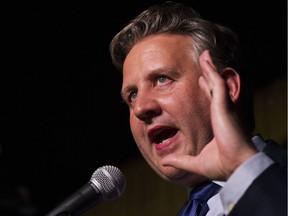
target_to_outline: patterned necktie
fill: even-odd
[[[189,199],[179,213],[178,216],[205,216],[209,209],[207,202],[209,198],[216,194],[221,188],[222,187],[212,182],[207,182],[197,187],[192,190],[192,191],[189,196]]]

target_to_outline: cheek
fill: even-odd
[[[141,124],[137,118],[135,116],[131,115],[130,116],[130,120],[129,118],[130,124],[130,129],[133,137],[138,147],[140,141],[143,137],[144,136],[142,130],[143,132]]]
[[[211,123],[210,112],[210,103],[208,100],[202,101],[200,100],[199,104],[195,105],[194,113],[192,117],[190,118],[194,119],[190,122],[192,122],[191,128],[192,127],[194,131],[193,138],[194,136],[194,142],[196,138],[197,140],[198,145],[197,143],[199,149],[202,149],[203,145],[205,144],[212,139],[213,135],[213,131]]]
[[[133,137],[136,132],[136,128],[137,129],[135,125],[135,120],[134,120],[132,115],[130,114],[129,122],[130,124],[130,129],[132,133]]]
[[[147,156],[151,150],[147,144],[146,141],[146,137],[144,131],[143,126],[139,120],[132,117],[130,117],[130,126],[132,135],[137,146],[142,155],[146,160],[149,164],[149,157]]]
[[[210,101],[207,99],[205,95],[198,91],[197,94],[185,94],[188,96],[180,100],[178,106],[179,106],[178,110],[179,116],[176,118],[180,121],[179,124],[180,124],[184,127],[183,130],[189,130],[185,132],[191,135],[191,139],[196,140],[203,140],[201,139],[207,140],[206,137],[210,136],[211,132],[210,109]]]
[[[199,94],[199,96],[195,98],[195,99],[191,101],[192,119],[192,123],[194,118],[194,122],[197,121],[197,126],[201,127],[205,127],[208,125],[210,125],[210,102],[206,97],[205,95],[201,94]]]
[[[200,118],[208,115],[209,114],[210,106],[210,102],[204,93],[204,91],[203,93],[199,87],[197,88],[187,88],[186,91],[179,92],[174,98],[174,106],[177,107],[179,113],[184,117],[191,116],[190,120],[192,120],[193,121],[195,117],[199,117]]]

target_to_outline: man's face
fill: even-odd
[[[136,44],[132,49],[125,60],[123,70],[122,94],[129,107],[130,115],[130,124],[132,133],[136,143],[143,156],[149,164],[162,178],[175,183],[185,185],[192,185],[201,178],[192,173],[188,173],[170,166],[163,166],[163,159],[168,155],[178,154],[189,155],[198,155],[204,145],[212,139],[212,130],[210,120],[210,104],[204,93],[198,85],[198,79],[202,73],[200,68],[193,58],[192,48],[193,42],[190,36],[176,35],[166,35],[162,34],[148,37]]]

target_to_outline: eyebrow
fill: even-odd
[[[120,93],[122,100],[126,102],[126,100],[124,96],[124,94],[127,94],[125,93],[130,92],[134,89],[136,89],[136,86],[134,85],[129,85],[127,86],[120,91]]]

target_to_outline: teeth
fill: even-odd
[[[171,128],[169,129],[161,130],[160,132],[160,130],[154,134],[152,139],[154,143],[160,144],[164,143],[168,141],[177,133],[177,129],[173,129]]]
[[[159,143],[157,144],[161,144],[169,140],[171,138],[168,138],[163,140]]]

